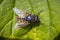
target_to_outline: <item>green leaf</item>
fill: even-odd
[[[21,40],[19,39],[24,40],[54,40],[55,37],[59,34],[60,30],[60,18],[59,20],[60,16],[60,0],[0,0],[0,37],[11,38],[11,39],[15,38],[16,40]],[[40,22],[31,24],[23,28],[14,29],[14,26],[16,22],[16,16],[13,10],[14,6],[15,7],[22,10],[27,12],[30,13],[38,15],[40,19]],[[18,39],[16,39],[16,38],[17,38]]]

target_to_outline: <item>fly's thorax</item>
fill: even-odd
[[[24,16],[26,17],[22,18],[30,23],[38,21],[37,20],[37,16],[29,14],[30,15]]]

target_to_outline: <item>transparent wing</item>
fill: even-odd
[[[27,23],[26,23],[22,22],[24,23],[20,22],[21,23],[17,22],[14,27],[14,30],[17,30],[15,29],[21,28],[27,25],[29,24]]]
[[[23,12],[23,11],[16,8],[13,8],[13,10],[18,16],[23,17],[25,17],[23,15],[27,12]]]
[[[19,29],[25,26],[24,23],[19,23],[17,22],[13,28],[15,30]]]

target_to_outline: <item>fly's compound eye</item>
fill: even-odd
[[[27,15],[29,16],[25,16],[24,19],[30,23],[35,22],[35,18],[37,18],[33,15]]]

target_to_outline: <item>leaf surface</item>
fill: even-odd
[[[60,30],[60,18],[59,20],[60,16],[60,0],[0,0],[0,36],[3,37],[12,38],[13,40],[13,38],[17,39],[15,38],[22,39],[29,40],[27,39],[34,40],[54,40],[55,37],[59,34]],[[15,7],[22,10],[27,12],[30,13],[38,15],[40,19],[40,22],[32,24],[23,28],[19,28],[14,30],[14,26],[16,22],[16,16],[14,12],[13,13],[13,8]]]

